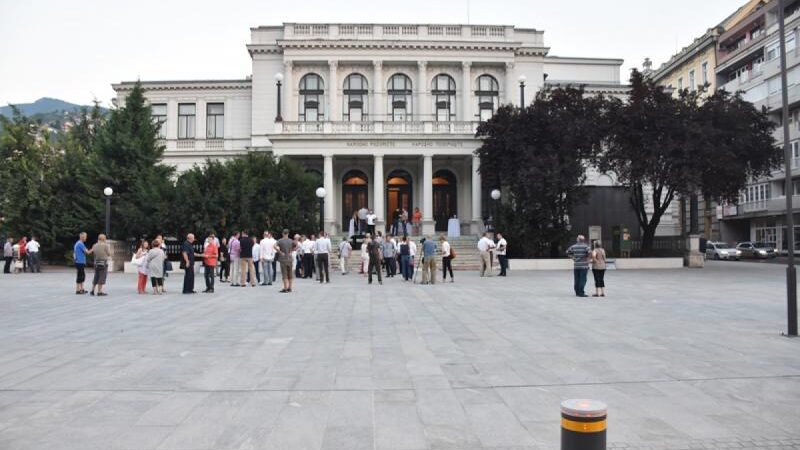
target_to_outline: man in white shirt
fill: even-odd
[[[262,280],[261,285],[271,285],[275,277],[275,254],[276,256],[275,247],[276,241],[272,236],[270,232],[265,232],[263,236],[264,236],[260,243],[260,254],[262,270]]]
[[[408,239],[409,250],[410,258],[410,268],[411,276],[413,277],[414,276],[415,266],[415,262],[417,250],[417,246],[413,239]]]
[[[40,273],[40,245],[37,240],[36,236],[32,236],[30,241],[26,244],[26,251],[28,255],[30,272],[33,273]]]
[[[315,236],[311,234],[310,238],[303,240],[301,246],[303,258],[303,278],[312,278],[314,270],[314,252],[313,254],[315,243],[314,244]]]
[[[330,283],[329,274],[329,254],[331,251],[331,243],[327,233],[321,230],[319,237],[315,242],[314,253],[315,251],[317,265],[317,269],[319,276],[319,282],[323,284],[323,278],[325,283]]]
[[[483,277],[488,270],[489,276],[491,276],[491,251],[495,248],[495,244],[492,240],[488,238],[488,233],[484,233],[482,237],[477,244],[477,248],[480,254],[481,260],[481,267],[480,276]]]
[[[363,207],[359,209],[357,213],[359,221],[359,234],[363,234],[366,232],[367,218],[369,211],[364,205]]]
[[[375,228],[377,216],[374,212],[374,211],[370,209],[366,217],[367,225],[367,232],[373,236],[377,235],[375,234]]]
[[[498,261],[500,266],[500,271],[499,276],[507,276],[506,272],[508,265],[506,254],[507,250],[507,243],[502,234],[503,233],[497,233],[498,242],[497,243],[497,248],[496,252]]]
[[[260,266],[261,266],[260,261],[261,258],[260,253],[261,248],[257,239],[257,235],[253,235],[254,244],[252,250],[252,257],[254,264],[256,281],[260,284],[261,283]]]
[[[351,255],[352,251],[352,246],[348,240],[344,239],[340,243],[338,248],[339,250],[340,268],[342,275],[346,275],[348,273],[348,269],[349,259]]]

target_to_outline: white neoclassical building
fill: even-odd
[[[163,159],[182,171],[209,158],[222,159],[252,151],[263,151],[298,161],[310,171],[317,172],[326,191],[324,218],[328,230],[341,230],[355,210],[364,205],[375,210],[381,225],[397,207],[422,211],[424,232],[446,229],[448,217],[459,217],[463,233],[477,233],[482,227],[490,187],[481,186],[477,158],[472,154],[481,142],[473,136],[479,121],[489,118],[500,104],[530,102],[544,84],[582,84],[590,91],[620,94],[626,89],[620,85],[620,59],[549,57],[543,31],[511,26],[395,24],[314,24],[288,23],[251,29],[251,42],[246,46],[252,61],[252,76],[239,80],[143,81],[156,120],[163,122],[161,132],[166,151]],[[121,106],[134,82],[113,84]],[[598,176],[591,183],[611,184]]]

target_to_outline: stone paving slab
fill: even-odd
[[[580,300],[571,295],[571,272],[512,272],[506,279],[459,272],[457,283],[422,286],[391,279],[370,286],[358,275],[335,276],[329,286],[301,279],[292,295],[279,294],[276,287],[236,288],[218,284],[217,294],[142,296],[135,294],[135,275],[111,274],[108,298],[71,295],[70,272],[0,276],[0,449],[291,449],[339,450],[370,449],[558,449],[560,400],[591,397],[609,403],[609,449],[800,449],[800,341],[778,336],[785,327],[784,270],[777,265],[713,262],[704,270],[609,271],[609,298]],[[166,281],[168,290],[178,292],[181,279],[173,276]]]

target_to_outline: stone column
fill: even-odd
[[[471,226],[473,234],[480,234],[483,230],[482,207],[482,192],[481,179],[479,171],[480,163],[480,158],[476,156],[472,156],[472,181],[471,185],[472,209],[472,222]]]
[[[384,179],[384,174],[383,155],[374,155],[373,195],[373,210],[377,217],[376,222],[376,231],[383,231],[385,228],[385,188],[386,182]]]
[[[374,70],[374,74],[372,83],[373,101],[372,109],[369,114],[373,121],[381,121],[386,120],[386,114],[387,108],[383,93],[385,92],[385,86],[383,82],[382,61],[373,61]]]
[[[293,61],[286,61],[284,64],[284,78],[281,95],[282,107],[282,118],[286,121],[297,121],[296,105],[296,101],[294,97],[295,87],[295,83],[293,79]]]
[[[326,192],[324,208],[324,222],[325,228],[329,233],[334,234],[336,231],[335,227],[334,208],[334,203],[336,198],[333,177],[333,155],[324,155],[323,176],[323,186]]]
[[[505,103],[516,104],[515,98],[519,98],[518,97],[517,87],[514,78],[514,64],[508,61],[505,65],[505,84],[504,89]]]
[[[339,86],[337,72],[338,66],[338,62],[334,60],[328,61],[329,67],[329,76],[328,85],[326,89],[328,93],[329,103],[329,111],[325,114],[329,121],[342,121],[342,106],[339,101]]]
[[[427,62],[423,61],[418,61],[418,76],[416,89],[417,93],[416,105],[414,105],[414,115],[416,119],[421,121],[426,120],[431,120],[431,112],[429,107],[429,103],[427,67]]]
[[[461,109],[460,107],[461,113],[460,120],[465,121],[471,121],[475,119],[472,116],[472,109],[473,101],[471,93],[472,92],[471,79],[471,62],[466,62],[462,62],[462,83]]]
[[[423,158],[423,176],[422,180],[423,186],[423,234],[434,234],[433,205],[433,197],[432,180],[433,176],[432,169],[432,156],[426,154]]]

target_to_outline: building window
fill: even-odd
[[[683,85],[683,78],[681,77],[682,78],[678,78],[678,90],[683,90],[684,86]]]
[[[195,139],[195,133],[196,105],[193,103],[189,104],[178,104],[178,139]]]
[[[689,73],[689,88],[692,92],[696,90],[695,79],[695,72],[696,71],[692,70]]]
[[[490,75],[480,75],[478,79],[478,88],[475,92],[475,95],[478,101],[479,120],[483,122],[488,121],[493,115],[499,103],[499,85],[496,79]]]
[[[368,87],[366,78],[360,74],[350,74],[345,78],[343,88],[343,118],[347,121],[359,121],[366,120],[368,100]]]
[[[701,80],[703,85],[706,86],[708,83],[708,64],[707,62],[703,62],[701,66]]]
[[[310,72],[301,78],[299,86],[299,99],[300,103],[299,116],[300,121],[312,122],[324,120],[324,86],[322,78],[318,75]]]
[[[207,115],[206,138],[209,139],[220,139],[224,138],[224,103],[207,103]]]
[[[158,138],[162,139],[166,139],[167,129],[166,125],[167,117],[167,104],[152,104],[151,107],[151,113],[153,121],[157,128],[158,132]]]
[[[410,78],[404,74],[395,74],[389,80],[387,88],[387,94],[392,121],[400,121],[411,120],[412,114],[412,86]]]
[[[431,92],[434,98],[435,114],[436,121],[451,121],[455,119],[455,100],[456,84],[451,76],[444,74],[439,74],[433,79]]]

